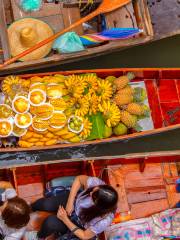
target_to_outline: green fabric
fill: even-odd
[[[30,12],[35,11],[41,10],[40,9],[42,5],[42,0],[20,0],[20,4],[19,2],[20,7],[26,12]]]
[[[58,38],[57,38],[53,44],[53,49],[59,52],[60,53],[69,53],[76,52],[84,50],[84,47],[78,35],[74,32],[68,32],[66,33]]]

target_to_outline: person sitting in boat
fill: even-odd
[[[26,226],[28,223],[30,219],[30,208],[26,201],[18,197],[16,192],[13,188],[11,184],[3,181],[4,182],[0,182],[0,199],[1,203],[0,212],[0,239],[11,240],[21,240],[26,230]]]
[[[40,230],[37,234],[37,238],[45,238],[49,236],[52,236],[59,239],[92,239],[97,235],[101,233],[111,224],[114,217],[114,213],[116,212],[118,199],[118,195],[115,189],[110,186],[105,184],[101,179],[94,177],[90,177],[83,175],[81,175],[76,177],[73,183],[72,187],[70,191],[64,191],[58,195],[46,198],[42,198],[38,200],[32,204],[32,211],[46,211],[55,213],[57,215],[51,215],[46,218],[43,223]],[[78,194],[79,190],[83,188],[84,190]]]

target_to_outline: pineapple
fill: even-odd
[[[126,111],[127,111],[131,114],[137,115],[140,116],[145,114],[145,110],[144,106],[137,103],[131,103],[127,105]]]
[[[133,96],[131,95],[118,95],[120,94],[116,95],[114,98],[114,103],[115,101],[116,105],[120,106],[128,104],[132,102],[133,100]]]
[[[126,86],[126,87],[122,89],[117,92],[117,95],[133,95],[134,93],[134,89],[129,85]]]
[[[133,73],[128,73],[127,75],[123,76],[120,77],[115,80],[114,81],[114,85],[115,85],[117,90],[118,90],[122,89],[128,85],[129,81],[133,79],[135,77]]]
[[[137,124],[137,116],[133,115],[126,111],[121,111],[121,122],[125,124],[128,128],[135,128]]]

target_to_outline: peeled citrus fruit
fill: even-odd
[[[8,137],[12,132],[13,127],[12,126],[11,122],[5,119],[1,120],[0,121],[0,137]]]
[[[14,136],[20,137],[26,134],[27,130],[28,129],[23,128],[19,128],[14,122],[13,127],[13,132],[12,132]]]
[[[12,106],[13,110],[17,113],[24,113],[28,111],[30,106],[29,102],[27,98],[23,96],[19,96],[15,97],[12,103]]]
[[[27,128],[31,125],[32,121],[32,115],[29,113],[25,113],[21,114],[16,114],[15,119],[15,124],[20,128]]]
[[[35,89],[31,91],[30,90],[29,97],[30,104],[34,106],[38,106],[44,103],[45,103],[46,99],[46,94],[43,90],[39,89]]]

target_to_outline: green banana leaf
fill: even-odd
[[[89,119],[92,124],[92,128],[90,136],[89,135],[88,140],[102,139],[103,137],[104,130],[105,126],[104,120],[102,115],[99,111],[96,115],[93,115],[89,116]]]

